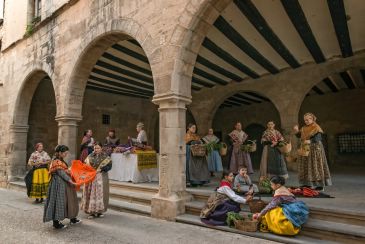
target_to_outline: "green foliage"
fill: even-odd
[[[243,216],[242,216],[238,213],[232,212],[228,212],[227,215],[226,222],[229,227],[235,226],[234,225],[234,221],[237,220],[242,220],[244,219]]]
[[[31,22],[31,23],[26,26],[26,31],[24,35],[26,37],[28,37],[32,35],[34,31],[36,24],[41,21],[41,17],[39,16],[35,17],[34,17]]]
[[[218,151],[223,147],[223,143],[222,143],[210,142],[212,143],[205,144],[207,150],[207,154],[211,154],[212,152],[216,150],[217,151]]]

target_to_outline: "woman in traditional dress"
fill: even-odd
[[[235,130],[232,131],[229,135],[230,138],[232,143],[231,150],[231,156],[229,169],[236,174],[237,174],[240,167],[246,167],[248,171],[248,174],[253,174],[253,170],[252,165],[250,154],[241,150],[241,145],[247,140],[248,136],[242,129],[242,124],[238,121],[235,126]]]
[[[94,144],[95,142],[94,138],[92,136],[92,130],[89,129],[84,132],[84,135],[81,144],[81,150],[80,161],[84,162],[84,161],[89,154],[92,153]]]
[[[77,224],[81,222],[77,217],[79,209],[75,185],[71,178],[67,163],[64,160],[68,153],[68,147],[64,145],[58,145],[55,150],[55,154],[51,162],[49,172],[51,176],[50,184],[49,185],[47,198],[44,210],[43,222],[47,222],[53,220],[53,224],[54,228],[58,229],[62,229],[67,226],[60,222],[66,218],[70,219],[70,224]]]
[[[128,138],[131,142],[132,146],[135,146],[143,148],[144,147],[147,145],[148,145],[148,140],[146,131],[144,129],[144,124],[141,122],[139,122],[136,127],[136,129],[138,133],[137,138],[133,138],[129,137]]]
[[[282,135],[279,131],[275,129],[275,125],[273,121],[269,121],[267,124],[267,128],[264,132],[262,136],[261,142],[264,146],[261,159],[260,168],[260,179],[263,177],[267,177],[269,178],[274,175],[280,176],[286,179],[288,178],[288,173],[284,157],[278,149],[277,147],[279,143],[285,141]]]
[[[205,156],[199,157],[201,156],[193,156],[190,147],[196,144],[203,144],[199,137],[196,133],[196,125],[189,123],[187,132],[185,137],[186,147],[186,176],[187,180],[190,184],[192,186],[202,185],[209,182],[210,174],[208,168],[207,160]]]
[[[237,213],[241,211],[240,204],[244,204],[248,201],[252,199],[252,195],[248,195],[244,198],[235,194],[235,193],[232,189],[232,185],[234,177],[233,172],[224,171],[222,177],[219,188],[217,189],[216,193],[212,194],[209,198],[206,205],[202,210],[200,216],[202,222],[209,225],[226,225],[227,212],[235,212]]]
[[[120,139],[116,137],[114,129],[110,129],[108,132],[108,135],[105,140],[103,150],[110,156],[113,151],[113,149],[119,145],[120,143]]]
[[[259,213],[255,213],[253,216],[254,219],[261,219],[260,231],[265,232],[270,232],[281,235],[288,235],[292,236],[298,234],[302,225],[307,221],[309,213],[308,208],[303,201],[298,201],[293,194],[289,192],[285,186],[285,178],[278,176],[273,176],[270,180],[272,189],[275,191],[274,196],[270,203]]]
[[[323,190],[325,186],[329,186],[332,185],[330,173],[322,141],[323,130],[321,128],[316,122],[316,118],[314,114],[310,113],[306,113],[304,116],[305,125],[299,130],[298,125],[294,126],[294,131],[297,137],[301,139],[301,143],[302,145],[306,144],[309,145],[309,156],[304,156],[298,155],[298,159],[297,159],[299,171],[298,173],[299,183],[302,186],[309,186],[317,190]]]
[[[81,209],[85,211],[85,213],[89,214],[89,218],[100,217],[104,217],[103,213],[107,211],[107,209],[109,202],[109,183],[108,172],[112,167],[112,162],[110,157],[102,151],[102,145],[100,142],[96,142],[94,148],[94,152],[89,155],[85,160],[85,163],[93,167],[97,172],[96,176],[94,180],[88,184],[84,185],[81,207]]]
[[[48,164],[50,163],[51,159],[47,152],[43,151],[43,144],[38,142],[35,146],[36,151],[32,153],[28,161],[28,165],[32,167],[33,173],[32,180],[29,197],[32,198],[36,198],[35,203],[42,203],[44,198],[46,198],[49,181]]]
[[[218,151],[217,150],[213,148],[213,151],[210,152],[207,157],[208,164],[208,168],[211,173],[211,176],[214,176],[214,172],[221,172],[223,171],[222,160],[220,155]],[[213,144],[218,144],[219,142],[219,138],[214,135],[214,132],[212,128],[211,127],[208,131],[208,135],[207,135],[204,137],[202,139],[204,143],[208,144],[212,143]]]

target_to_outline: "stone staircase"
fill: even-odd
[[[300,235],[293,237],[286,237],[274,235],[269,233],[251,232],[245,232],[239,231],[233,228],[207,226],[200,221],[199,214],[212,191],[202,188],[190,188],[187,190],[192,196],[194,200],[186,203],[186,213],[176,218],[177,222],[205,227],[235,233],[240,233],[249,236],[285,243],[365,243],[365,213],[354,212],[343,210],[332,210],[310,207],[310,218],[303,228]],[[153,184],[136,184],[114,181],[110,181],[110,200],[109,207],[114,210],[147,216],[151,216],[151,199],[158,191],[158,186]],[[24,182],[19,181],[9,183],[8,188],[16,190],[25,191],[25,187]],[[248,208],[242,210],[248,212]]]

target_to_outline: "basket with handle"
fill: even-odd
[[[247,232],[256,232],[258,229],[258,223],[260,223],[256,220],[253,220],[245,219],[243,220],[234,220],[234,224],[236,229]]]
[[[221,143],[221,147],[219,151],[219,152],[221,156],[225,156],[227,154],[227,150],[228,148],[226,143]]]
[[[261,200],[261,196],[259,194],[258,199],[253,199],[250,201],[248,201],[248,203],[251,213],[258,213],[260,212],[266,207],[267,203],[265,201]]]
[[[196,145],[191,145],[190,148],[193,156],[200,157],[204,157],[206,154],[206,146],[203,144],[194,144]]]
[[[299,149],[297,150],[297,154],[300,156],[308,157],[310,152],[310,144],[304,143],[302,142]]]
[[[282,154],[286,154],[290,153],[292,149],[292,145],[291,142],[285,142],[281,143],[279,146],[278,144],[278,149]]]

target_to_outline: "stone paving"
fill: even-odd
[[[71,226],[63,230],[54,230],[50,223],[42,223],[43,205],[35,205],[27,198],[23,192],[12,191],[0,188],[0,243],[8,244],[31,243],[111,243],[150,244],[159,243],[164,244],[181,243],[198,244],[209,243],[228,243],[232,244],[239,243],[275,243],[264,240],[204,228],[171,222],[164,221],[126,213],[122,213],[110,210],[103,219],[97,219],[89,220],[84,213],[80,213],[80,217],[84,222],[76,226]]]

